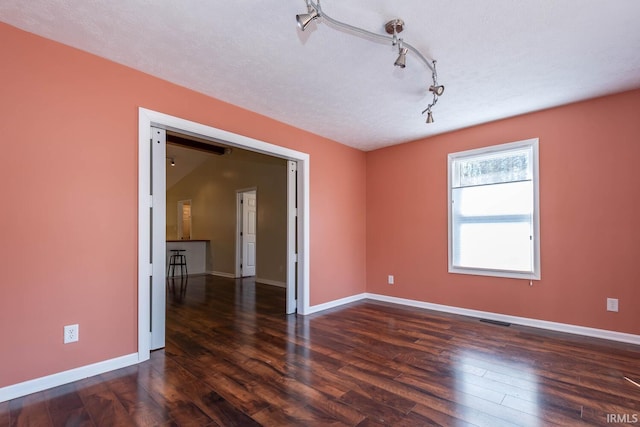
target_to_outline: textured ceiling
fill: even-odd
[[[433,110],[435,123],[426,125],[421,112],[431,100],[426,91],[431,75],[427,68],[409,53],[405,70],[393,66],[398,49],[334,29],[322,21],[312,23],[304,33],[297,29],[295,15],[306,11],[305,0],[231,1],[179,0],[1,0],[0,21],[129,66],[230,103],[363,150],[392,145],[519,114],[640,87],[640,0],[460,0],[456,1],[322,0],[323,11],[334,18],[384,35],[383,23],[398,17],[405,21],[404,39],[428,57],[437,59],[439,80],[447,89]]]

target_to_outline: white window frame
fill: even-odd
[[[538,138],[524,140],[448,154],[447,178],[448,212],[448,272],[453,273],[534,280],[540,280],[541,276],[540,255],[540,230],[539,175],[539,142]],[[498,153],[503,151],[530,147],[532,151],[533,193],[533,256],[533,272],[526,272],[490,269],[466,268],[453,265],[454,256],[453,235],[453,212],[452,166],[454,161],[468,157]]]

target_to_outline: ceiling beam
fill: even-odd
[[[219,146],[186,138],[185,137],[167,133],[166,138],[166,142],[169,144],[177,145],[218,155],[224,155],[226,151],[226,147]]]

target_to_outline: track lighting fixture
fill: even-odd
[[[432,112],[429,110],[427,114],[427,116],[426,123],[429,124],[434,122],[433,115],[432,117]]]
[[[296,18],[299,28],[304,31],[309,23],[316,19],[320,16],[317,10],[313,8],[309,3],[308,6],[308,13],[296,15]]]
[[[401,68],[405,68],[406,64],[406,55],[408,51],[408,49],[404,47],[399,47],[399,55],[394,64],[396,66],[397,66]]]
[[[444,86],[437,83],[436,60],[429,60],[410,44],[406,43],[397,35],[404,30],[404,21],[400,19],[395,19],[386,23],[384,27],[386,32],[389,36],[372,32],[337,20],[329,16],[321,10],[320,0],[306,0],[307,9],[307,13],[297,15],[296,19],[299,27],[303,32],[311,21],[321,18],[330,26],[336,27],[367,39],[377,40],[387,42],[391,41],[393,46],[398,45],[398,56],[393,65],[404,69],[406,65],[406,56],[409,51],[425,64],[428,69],[432,71],[432,80],[428,87],[428,91],[432,93],[433,98],[432,101],[422,113],[428,112],[427,116],[426,123],[434,123],[431,108],[437,103],[438,97],[444,93]]]
[[[437,103],[439,96],[444,93],[444,86],[437,84],[437,79],[436,62],[434,59],[432,70],[432,77],[433,85],[429,86],[429,90],[433,95],[432,101],[422,113],[423,114],[427,111],[427,116],[426,123],[429,124],[435,122],[432,115],[431,108]]]
[[[433,85],[429,87],[429,91],[430,91],[437,95],[437,96],[441,96],[443,94],[444,90],[444,86],[440,85],[441,86],[433,86]]]

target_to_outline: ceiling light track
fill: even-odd
[[[404,69],[406,65],[406,56],[409,51],[430,69],[432,78],[427,90],[432,93],[433,99],[421,114],[427,113],[426,123],[432,123],[434,122],[431,110],[435,105],[444,91],[444,86],[437,83],[436,61],[428,59],[414,47],[397,36],[404,30],[404,21],[397,19],[390,21],[385,24],[385,30],[389,35],[379,34],[337,20],[327,15],[322,9],[320,5],[320,1],[306,0],[307,8],[307,13],[297,15],[296,17],[299,28],[304,31],[310,23],[319,18],[321,18],[329,24],[338,28],[375,41],[387,43],[391,42],[393,46],[398,46],[398,56],[394,65]]]

